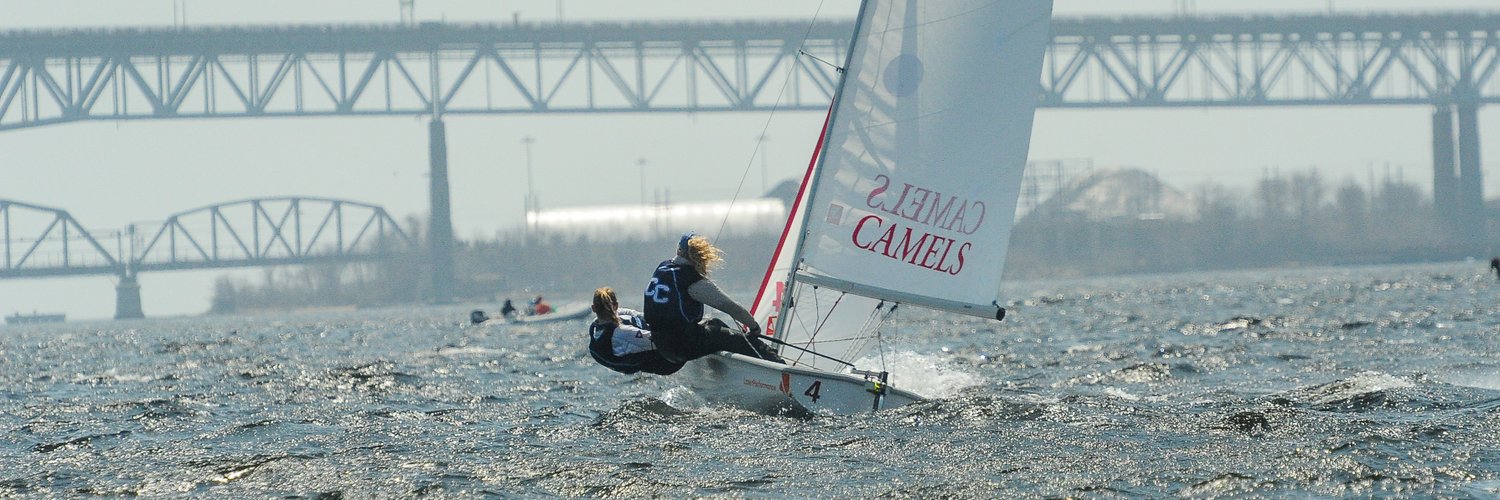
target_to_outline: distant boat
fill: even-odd
[[[522,315],[509,319],[502,316],[490,317],[481,310],[476,310],[471,313],[470,320],[472,324],[479,326],[487,326],[511,324],[526,324],[547,323],[581,319],[587,317],[591,312],[591,303],[578,303],[561,306],[549,313],[536,315]]]
[[[19,324],[59,323],[65,322],[65,314],[58,313],[52,314],[46,314],[33,312],[32,314],[24,315],[20,313],[16,313],[5,317],[5,323],[14,325]]]
[[[680,372],[704,399],[760,411],[852,413],[898,406],[922,400],[923,396],[900,388],[885,369],[855,366],[892,326],[891,318],[898,306],[908,305],[957,314],[1001,320],[1000,281],[1026,161],[1045,45],[1049,38],[1052,0],[867,0],[861,7],[841,81],[825,127],[752,310],[788,365],[722,352],[692,361]]]

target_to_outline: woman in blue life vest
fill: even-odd
[[[704,237],[687,232],[680,239],[676,256],[658,265],[645,292],[645,319],[653,333],[653,341],[665,359],[684,362],[719,351],[726,351],[781,363],[785,362],[760,337],[761,327],[746,309],[729,298],[708,276],[711,267],[722,261],[721,252]],[[748,330],[745,334],[716,319],[704,320],[705,304],[726,313]]]
[[[668,361],[661,356],[652,342],[652,333],[644,329],[640,312],[619,308],[617,297],[610,287],[601,287],[594,292],[592,308],[598,319],[590,325],[589,353],[598,363],[618,372],[629,374],[644,372],[662,375],[669,375],[679,370],[684,364]]]

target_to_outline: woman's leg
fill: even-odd
[[[771,347],[755,336],[746,334],[738,331],[718,320],[714,319],[709,321],[705,327],[705,338],[715,350],[721,350],[781,363],[785,363]]]

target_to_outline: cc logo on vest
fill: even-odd
[[[658,304],[664,304],[668,303],[670,299],[666,295],[672,291],[668,285],[660,284],[658,278],[653,278],[645,292],[646,296],[650,297],[652,301]]]

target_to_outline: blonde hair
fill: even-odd
[[[705,237],[696,235],[689,238],[687,252],[683,256],[692,262],[695,270],[701,275],[707,276],[711,270],[723,261],[721,251],[717,248]]]
[[[618,301],[615,292],[608,286],[596,289],[593,295],[592,311],[598,316],[599,320],[612,323],[616,325],[620,325],[620,320],[617,315]]]

